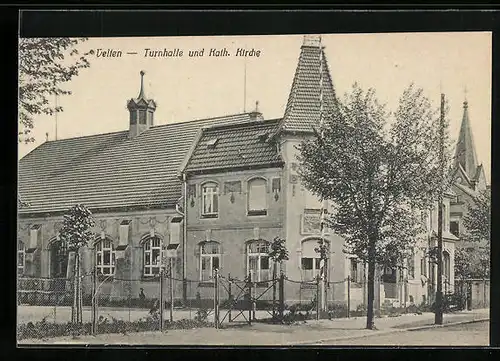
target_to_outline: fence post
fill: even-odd
[[[351,283],[350,279],[350,275],[348,275],[347,278],[347,318],[350,318],[350,283]]]
[[[219,279],[218,274],[218,269],[214,269],[214,279],[215,277],[214,284],[214,325],[217,330],[219,328],[218,309],[219,304],[218,295],[218,283]]]
[[[231,322],[232,322],[232,316],[231,312],[233,305],[232,296],[231,281],[230,272],[228,275],[228,294],[229,306],[229,310],[228,321]]]
[[[76,260],[73,265],[72,284],[73,291],[72,289],[73,297],[72,310],[71,321],[72,323],[76,323],[76,317],[77,297],[77,285],[76,266]]]
[[[163,268],[160,269],[159,282],[159,324],[160,322],[159,328],[160,332],[163,332],[163,316],[164,310],[163,291],[163,286],[164,272]]]
[[[95,266],[92,272],[92,277],[91,298],[91,335],[95,335],[95,327],[96,321],[95,316],[95,303],[96,285],[96,281]]]
[[[251,324],[252,308],[252,276],[251,271],[248,276],[248,299],[248,323]]]
[[[172,258],[169,258],[169,280],[170,278],[169,284],[170,304],[170,322],[173,322],[174,299],[174,284],[173,275]]]
[[[285,277],[283,273],[280,274],[279,293],[279,313],[280,321],[283,322],[284,316],[284,283]]]
[[[81,258],[79,250],[77,254],[78,260],[78,321],[80,324],[83,323],[83,299],[82,280],[83,278],[81,270]]]
[[[486,279],[483,279],[483,308],[486,308]]]
[[[316,280],[316,316],[316,320],[319,320],[320,318],[320,294],[319,296],[320,290],[320,277],[321,276],[317,275]]]
[[[255,277],[252,277],[252,314],[253,320],[256,320],[256,305],[257,289],[256,291],[257,282],[255,281]]]

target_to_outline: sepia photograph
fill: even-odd
[[[417,33],[363,33],[150,37],[19,37],[18,54],[17,329],[17,346],[42,345],[351,346],[488,346],[490,341],[490,293],[492,32],[421,32]]]

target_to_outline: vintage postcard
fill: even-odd
[[[230,345],[361,345],[412,346],[489,345],[490,140],[491,112],[492,34],[487,32],[437,33],[304,34],[300,35],[96,38],[19,38],[19,135],[17,265],[17,345],[65,344]]]

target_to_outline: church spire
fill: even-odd
[[[470,180],[475,180],[478,164],[474,142],[470,124],[468,109],[469,105],[466,96],[463,105],[463,114],[461,126],[458,140],[455,153],[455,167],[459,167],[460,164]]]

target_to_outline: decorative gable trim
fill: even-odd
[[[178,177],[182,179],[182,175],[185,173],[185,169],[187,166],[191,158],[194,151],[198,145],[203,135],[205,128],[202,127],[197,133],[195,138],[190,147],[179,167],[178,172]]]

